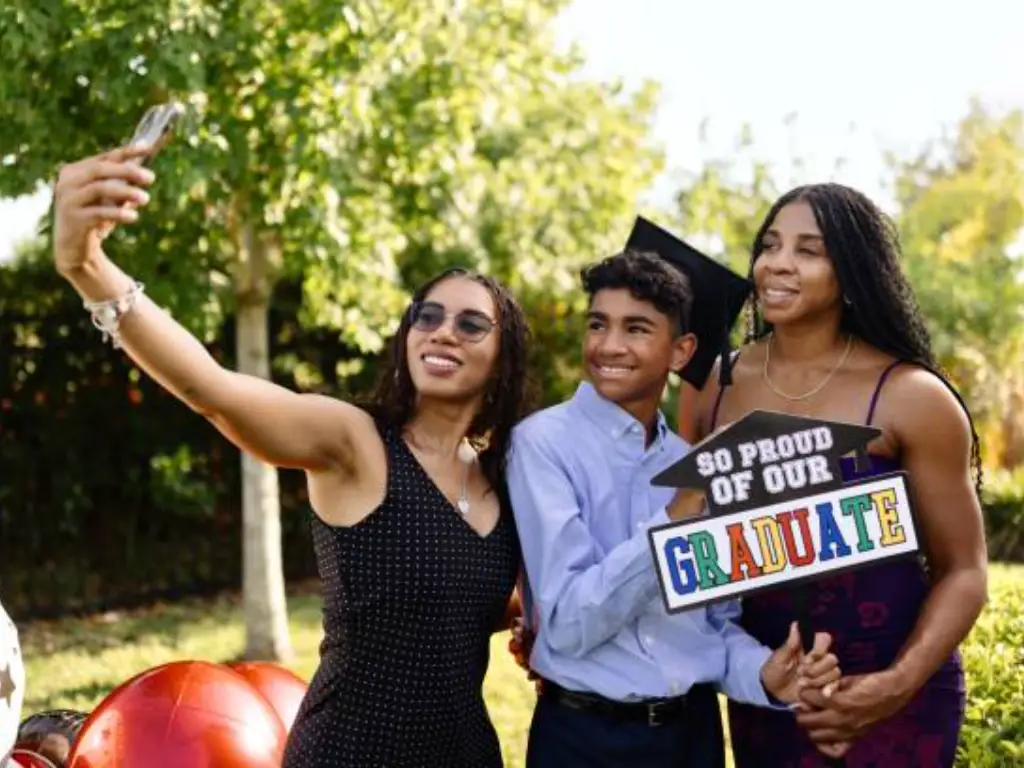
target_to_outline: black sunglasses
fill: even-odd
[[[474,310],[464,310],[455,314],[453,327],[456,336],[466,342],[477,342],[484,338],[495,326],[495,322],[484,313]],[[421,302],[413,305],[412,316],[412,325],[418,330],[425,332],[433,332],[441,327],[448,316],[446,309],[442,304],[435,302]]]

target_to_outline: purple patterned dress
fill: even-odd
[[[892,561],[816,581],[810,587],[808,599],[814,630],[832,633],[834,649],[844,675],[856,675],[883,670],[891,664],[912,631],[929,590],[928,578],[919,559]],[[946,768],[953,765],[966,705],[964,674],[959,653],[953,654],[900,713],[878,724],[850,748],[844,763],[849,768]],[[825,761],[790,713],[765,709],[729,701],[729,719],[735,768],[821,768]],[[796,619],[791,589],[765,590],[744,600],[740,623],[752,636],[773,649],[784,643],[791,623]],[[846,482],[899,470],[898,461],[872,455],[870,470],[857,472],[852,459],[843,459],[841,469]],[[896,363],[882,373],[872,397],[866,421],[870,426],[881,387]],[[722,395],[721,391],[711,420],[714,428]]]

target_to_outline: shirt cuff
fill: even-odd
[[[761,670],[771,655],[773,650],[763,646],[745,649],[741,658],[738,662],[739,679],[746,681],[749,694],[748,699],[750,704],[781,711],[787,711],[791,709],[789,705],[777,699],[766,690],[761,679]]]

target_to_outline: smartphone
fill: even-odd
[[[171,138],[175,127],[185,112],[183,105],[178,102],[170,102],[154,106],[147,110],[137,126],[130,142],[131,145],[142,142],[147,143],[151,148],[150,152],[134,161],[143,166],[149,165],[159,152]]]

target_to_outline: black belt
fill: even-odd
[[[637,702],[622,702],[609,699],[594,693],[587,693],[568,690],[544,678],[542,685],[542,695],[561,705],[579,710],[606,715],[618,719],[645,722],[652,727],[660,726],[681,715],[685,709],[688,701],[688,695],[670,698],[651,699]]]

